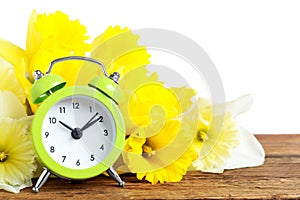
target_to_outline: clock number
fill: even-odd
[[[95,159],[94,155],[91,155],[90,161],[94,161]]]
[[[65,107],[59,107],[59,112],[62,113],[66,113],[66,111]]]
[[[104,144],[102,144],[100,148],[100,150],[104,151]]]
[[[91,114],[93,110],[92,111],[92,106],[89,106],[89,110]]]
[[[49,117],[49,123],[52,124],[56,124],[57,121],[55,117]]]
[[[51,146],[50,148],[50,152],[53,153],[55,152],[54,146]]]
[[[45,137],[48,138],[49,134],[49,132],[45,132]]]
[[[62,162],[64,162],[66,158],[66,156],[62,156],[62,160],[63,158]]]
[[[80,166],[80,160],[78,159],[76,163],[77,166]]]
[[[79,103],[80,102],[73,102],[72,104],[72,108],[75,109],[79,109],[80,108]]]
[[[106,128],[104,131],[104,136],[108,136],[108,130]]]
[[[103,116],[100,116],[99,118],[99,122],[103,122]]]

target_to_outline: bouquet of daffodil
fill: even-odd
[[[150,55],[145,47],[138,44],[139,36],[134,34],[129,28],[109,27],[105,32],[94,39],[92,43],[86,42],[89,38],[86,32],[86,28],[77,20],[72,20],[65,14],[59,11],[51,14],[39,14],[33,11],[29,20],[26,44],[27,48],[23,49],[5,40],[0,39],[0,115],[0,188],[8,191],[18,193],[22,188],[31,186],[31,181],[38,164],[35,158],[30,138],[30,127],[32,118],[37,108],[28,97],[33,83],[33,72],[38,69],[45,72],[51,61],[57,58],[73,55],[93,57],[103,62],[109,73],[116,71],[121,74],[120,85],[123,95],[119,106],[126,122],[126,140],[122,155],[115,164],[118,171],[126,173],[134,173],[139,180],[144,179],[152,183],[177,182],[190,170],[220,173],[227,169],[261,165],[264,160],[264,151],[252,134],[237,126],[235,118],[238,114],[247,110],[252,102],[250,96],[243,96],[235,101],[226,103],[224,112],[216,116],[211,113],[224,105],[214,105],[207,99],[199,98],[195,90],[189,87],[167,87],[159,78],[158,74],[149,71],[147,67],[150,62]],[[67,68],[62,62],[51,72],[63,76],[68,85],[77,85],[86,84],[97,74],[102,73],[86,63],[76,62],[68,63]],[[212,120],[217,117],[223,118],[216,125],[212,126]]]

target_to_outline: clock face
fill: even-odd
[[[86,95],[76,95],[65,97],[56,102],[47,112],[42,123],[42,143],[48,155],[57,163],[65,168],[74,169],[85,169],[93,167],[103,161],[111,151],[114,146],[116,138],[116,125],[113,117],[111,113],[105,105],[96,99]]]

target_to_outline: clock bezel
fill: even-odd
[[[68,86],[70,87],[63,88],[56,92],[50,95],[41,105],[38,109],[33,120],[31,131],[32,137],[33,146],[36,153],[40,162],[48,169],[53,173],[61,177],[69,179],[80,180],[91,178],[96,176],[100,174],[106,170],[113,165],[113,164],[121,154],[124,145],[125,137],[125,127],[121,112],[114,101],[109,98],[102,93],[94,89],[87,86]],[[110,152],[105,159],[101,162],[90,168],[82,169],[73,169],[65,167],[56,162],[49,154],[45,147],[44,147],[42,138],[43,136],[42,127],[44,119],[49,110],[59,101],[64,98],[78,95],[82,95],[91,97],[95,99],[95,101],[99,101],[104,104],[111,113],[115,122],[115,127],[116,133],[114,146],[112,148]]]

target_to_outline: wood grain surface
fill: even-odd
[[[119,188],[114,181],[108,177],[101,176],[79,183],[71,183],[65,180],[55,178],[49,179],[38,194],[31,193],[31,188],[24,189],[18,194],[13,194],[0,190],[0,199],[92,199],[190,199],[285,199],[300,199],[300,135],[255,135],[262,144],[266,152],[266,159],[265,164],[259,167],[239,169],[226,171],[222,174],[213,174],[198,172],[189,172],[181,182],[152,185],[147,182],[142,182],[136,179],[134,175],[130,174],[121,175],[126,184],[125,188]],[[33,180],[34,184],[37,181]]]

